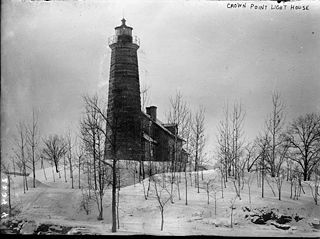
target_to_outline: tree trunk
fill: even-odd
[[[41,167],[42,167],[45,179],[47,182],[47,179],[45,169],[43,164],[43,160],[41,163]]]
[[[78,175],[78,179],[79,183],[78,181],[79,185],[79,190],[81,187],[80,183],[81,185],[80,179],[81,165],[80,160],[80,156],[79,158],[79,162],[78,166],[79,164]]]
[[[231,207],[231,225],[230,225],[232,229],[233,227],[233,204]]]
[[[223,189],[224,177],[222,173],[221,178],[221,188],[222,198],[224,198],[223,192],[224,190]]]
[[[319,186],[315,185],[315,204],[318,205],[318,187]],[[317,176],[316,175],[316,177],[317,177]],[[316,183],[315,182],[315,184],[316,184]]]
[[[141,170],[142,168],[142,177],[144,181],[145,178],[145,172],[144,165],[144,161],[141,162],[141,168],[142,166]]]
[[[281,201],[281,189],[280,187],[278,191],[279,195],[278,199]]]
[[[99,213],[98,220],[103,220],[103,195],[102,197],[101,193],[99,193],[100,207]]]
[[[216,195],[216,191],[214,195],[215,199],[215,217],[217,214],[217,204],[216,201],[217,203]]]
[[[67,182],[66,171],[66,161],[64,156],[63,166],[64,164],[64,174],[65,182]]]
[[[32,163],[33,177],[33,188],[35,188],[35,178],[36,180],[35,171],[35,159],[34,150],[35,150],[33,145],[32,150]]]
[[[163,208],[159,209],[161,210],[161,231],[163,231],[164,221],[164,209]]]
[[[119,181],[119,186],[117,196],[117,220],[118,230],[120,228],[119,215],[119,197],[120,187],[120,183]],[[119,178],[120,180],[120,177]]]
[[[14,158],[12,163],[13,165],[13,170],[15,173],[16,169],[15,171],[15,165]],[[14,174],[14,177],[16,177],[16,174]]]
[[[24,164],[24,172],[25,176],[23,177],[25,177],[26,189],[28,192],[28,186],[27,177],[26,173],[27,174],[26,170],[26,166]]]
[[[70,172],[71,184],[73,190],[74,188],[74,184],[73,175],[73,171],[71,159],[70,160]]]
[[[55,178],[53,166],[52,164],[52,170],[53,180],[55,183]]]
[[[179,200],[181,200],[180,191],[179,182],[179,178],[177,181],[178,194]]]
[[[136,165],[135,163],[134,171],[134,175],[133,179],[134,183],[134,187],[135,187],[135,183],[136,173]]]
[[[89,198],[91,198],[91,166],[90,162],[87,162],[87,174],[88,178],[87,176],[88,182],[88,188],[89,194]]]
[[[188,205],[187,190],[187,168],[185,164],[185,194],[186,198],[185,205]]]
[[[308,174],[307,169],[304,169],[303,174],[304,181],[307,181]]]
[[[112,183],[112,232],[116,232],[117,230],[117,225],[116,208],[116,197],[117,185],[116,164],[116,160],[114,157],[113,161],[112,176],[113,174]]]
[[[199,183],[200,179],[199,181],[199,172],[197,169],[197,187],[198,191],[197,191],[199,194],[199,187],[200,189]]]
[[[264,198],[264,165],[263,163],[262,170],[262,178],[261,176],[262,180],[261,184],[262,190],[262,198]]]
[[[25,176],[23,176],[23,187],[24,195],[26,193],[25,184]],[[22,171],[21,169],[20,172]]]

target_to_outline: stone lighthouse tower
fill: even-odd
[[[142,154],[141,145],[142,136],[141,123],[141,104],[139,78],[137,52],[139,45],[139,39],[132,36],[132,27],[126,26],[126,20],[122,18],[122,25],[115,27],[115,35],[109,38],[108,42],[111,49],[111,59],[109,85],[107,115],[109,127],[108,133],[111,140],[107,143],[107,147],[108,155],[111,156],[115,153],[118,159],[123,160],[139,160]]]

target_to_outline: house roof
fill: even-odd
[[[163,123],[159,120],[158,119],[154,120],[147,114],[145,112],[141,111],[142,115],[146,117],[161,128],[164,131],[172,137],[175,137],[175,135],[170,132],[167,128],[165,128]],[[184,139],[177,135],[177,138],[180,140],[185,141]]]

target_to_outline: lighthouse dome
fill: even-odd
[[[122,21],[122,25],[115,27],[116,35],[118,36],[123,35],[127,35],[132,36],[132,30],[133,28],[126,25],[126,20],[124,18],[120,21]]]

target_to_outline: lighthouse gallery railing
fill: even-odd
[[[110,45],[118,42],[118,36],[116,35],[114,35],[108,38],[108,44]],[[132,39],[132,43],[136,44],[136,45],[140,46],[140,40],[137,36],[133,36]]]

